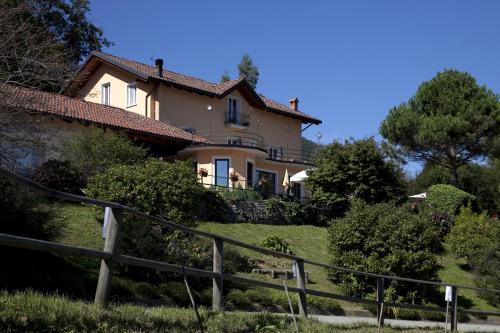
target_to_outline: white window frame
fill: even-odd
[[[110,82],[106,82],[101,85],[101,104],[106,105],[111,105],[111,100],[110,102],[111,96],[111,84]]]
[[[232,160],[231,156],[219,156],[217,155],[212,157],[212,166],[211,164],[212,172],[212,185],[215,185],[216,181],[216,176],[217,178],[216,172],[216,168],[215,164],[216,160],[225,159],[229,160],[228,175],[227,174],[228,180],[228,187],[230,186],[229,175],[229,171],[232,167]]]
[[[269,146],[269,158],[272,160],[282,160],[283,158],[283,148],[278,146]],[[276,153],[275,156],[277,157],[275,158],[272,157],[274,154],[271,153],[272,149],[274,151],[275,149]]]
[[[239,136],[228,136],[227,139],[227,144],[229,145],[233,145],[238,146],[238,145],[234,143],[230,143],[232,142],[240,140],[238,141],[240,142],[239,146],[241,146],[243,145],[242,138]]]
[[[126,88],[126,106],[129,107],[136,106],[137,104],[137,85],[134,81],[133,83],[128,84]],[[133,95],[134,99],[135,100],[131,101],[131,96],[130,94],[132,88],[134,93]]]
[[[240,124],[241,122],[241,101],[239,97],[235,96],[228,96],[228,97],[227,119],[228,123],[230,119],[235,121],[235,124]],[[232,103],[230,102],[233,100],[237,101],[236,102],[236,110],[235,115],[236,119],[234,119],[230,118],[230,112]]]

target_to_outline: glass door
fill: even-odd
[[[215,162],[215,185],[228,187],[229,185],[229,159],[216,159]]]

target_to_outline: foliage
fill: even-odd
[[[358,198],[370,203],[382,202],[401,199],[404,193],[404,184],[402,172],[397,164],[391,160],[386,160],[380,148],[373,138],[359,140],[350,140],[343,143],[335,142],[321,149],[316,158],[316,169],[309,172],[308,183],[312,192],[313,200],[326,207],[331,211],[332,216],[340,216],[348,209],[350,200]]]
[[[108,168],[114,165],[132,165],[137,163],[144,162],[148,153],[147,149],[136,145],[124,135],[99,129],[88,129],[78,133],[69,140],[63,143],[62,151],[65,159],[69,161],[86,176],[91,176],[104,171]]]
[[[329,229],[329,252],[332,258],[332,265],[368,272],[434,281],[437,280],[438,263],[432,252],[439,242],[435,228],[428,219],[420,215],[412,213],[406,206],[399,208],[387,203],[368,205],[360,200],[354,200],[350,210],[345,217],[334,221]],[[374,281],[361,276],[334,271],[330,273],[334,281],[340,283],[348,293],[362,295],[374,291]],[[436,290],[431,286],[421,286],[403,282],[391,281],[387,288],[392,287],[396,295],[407,301],[415,299],[427,299],[433,297]]]
[[[431,162],[442,166],[449,170],[450,178],[450,183],[456,185],[458,181],[457,171],[458,167],[496,152],[500,142],[500,106],[498,100],[498,96],[485,86],[478,85],[475,79],[468,73],[455,70],[443,70],[432,79],[421,84],[416,93],[409,101],[392,108],[380,127],[380,132],[389,142],[398,146],[403,154],[410,159]]]
[[[304,137],[302,137],[302,156],[303,160],[309,161],[313,161],[316,155],[323,146],[323,145],[317,143]]]
[[[454,216],[462,205],[466,205],[475,201],[476,197],[451,185],[443,184],[439,184],[437,185],[433,185],[428,188],[427,193],[426,203],[432,208],[434,212],[442,213],[446,213],[450,216]]]
[[[483,288],[500,290],[500,234],[497,234],[496,243],[488,249],[484,251],[482,256],[477,257],[474,263],[474,273],[475,281],[478,287]],[[487,292],[480,292],[480,297],[485,298],[491,305],[499,307],[500,303],[500,293]]]
[[[281,252],[287,254],[293,255],[294,253],[290,245],[285,239],[281,237],[276,235],[273,235],[268,237],[263,241],[261,245],[268,248],[278,252]]]
[[[266,214],[270,220],[276,224],[297,225],[309,224],[310,225],[323,226],[323,221],[320,217],[320,213],[317,208],[305,203],[287,200],[276,196],[263,201],[266,209]]]
[[[226,202],[231,203],[244,200],[249,201],[256,201],[262,199],[262,195],[259,192],[252,190],[237,188],[218,187],[214,189]]]
[[[245,53],[242,57],[241,61],[238,65],[239,76],[245,78],[248,82],[254,89],[256,88],[259,77],[259,72],[258,68],[253,62],[248,53]]]
[[[490,212],[500,210],[500,164],[494,160],[489,163],[484,165],[474,163],[462,166],[458,168],[458,188],[464,191],[472,194],[476,196],[479,207],[483,210]],[[440,166],[427,163],[422,170],[409,184],[409,193],[413,194],[425,192],[429,186],[439,184],[446,184],[449,180],[449,175],[446,169]]]
[[[231,80],[231,79],[227,70],[221,75],[221,77],[220,82],[223,83]]]
[[[65,192],[76,194],[82,194],[81,190],[85,187],[85,177],[77,169],[73,167],[69,161],[60,161],[51,159],[39,166],[35,171],[33,176],[33,180],[51,188]]]
[[[30,17],[32,24],[44,28],[52,34],[55,42],[63,46],[68,52],[71,62],[74,67],[94,50],[100,50],[104,46],[109,46],[113,44],[104,37],[102,29],[90,22],[87,18],[87,14],[89,9],[89,0],[74,0],[70,1],[60,0],[47,1],[37,0],[32,0],[25,2],[21,0],[3,1],[13,7],[18,6],[23,3],[27,3],[28,7],[24,15]]]
[[[445,241],[451,246],[451,249],[457,258],[465,258],[470,265],[474,265],[477,260],[484,255],[485,250],[489,249],[495,244],[496,238],[500,235],[499,231],[500,223],[490,219],[485,213],[478,214],[473,212],[470,206],[460,208],[460,212],[455,219],[455,223]]]

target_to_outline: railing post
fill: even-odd
[[[212,308],[215,310],[220,310],[223,306],[223,241],[220,239],[214,239],[213,244],[214,242],[213,255],[213,272],[218,274],[219,277],[213,278],[213,289]]]
[[[306,285],[304,265],[304,261],[300,259],[296,261],[297,269],[297,287],[302,290],[302,291],[298,293],[299,299],[299,304],[298,302],[299,310],[299,315],[302,317],[307,318],[307,301],[305,289],[306,289]]]
[[[111,284],[114,262],[113,258],[117,251],[118,247],[119,230],[123,214],[123,209],[112,208],[110,212],[105,243],[103,251],[111,253],[112,257],[106,260],[101,260],[100,270],[94,303],[100,306],[106,307],[108,303],[110,290],[111,290]]]
[[[450,320],[451,328],[451,332],[455,332],[457,331],[458,317],[458,287],[456,286],[452,286],[452,294],[451,309]]]
[[[377,320],[379,324],[379,326],[383,326],[384,324],[384,312],[383,307],[385,290],[384,282],[384,278],[381,278],[377,279],[377,285],[376,298],[378,303],[377,306]]]

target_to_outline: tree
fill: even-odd
[[[396,162],[385,158],[382,151],[373,138],[359,140],[348,140],[343,143],[335,142],[322,148],[316,156],[316,164],[317,168],[310,172],[308,182],[312,192],[312,196],[315,201],[327,207],[332,216],[340,216],[348,209],[350,199],[359,198],[369,203],[376,203],[400,199],[404,193],[404,185],[403,174]]]
[[[255,89],[259,78],[259,72],[258,67],[253,64],[253,62],[248,53],[245,53],[242,57],[240,64],[238,64],[239,75],[245,78],[251,86]]]
[[[485,157],[498,152],[500,144],[500,106],[497,95],[485,86],[479,86],[474,78],[468,73],[455,70],[446,70],[439,73],[432,79],[421,84],[416,93],[410,100],[396,107],[392,108],[380,127],[380,133],[392,144],[396,145],[407,158],[414,160],[430,162],[445,167],[449,171],[451,184],[456,185],[458,181],[458,175],[457,171],[460,166]]]
[[[222,74],[220,81],[222,83],[226,82],[231,80],[231,79],[227,70]]]
[[[433,252],[439,242],[437,236],[436,227],[429,219],[422,215],[413,213],[408,205],[397,207],[389,203],[382,203],[369,205],[361,200],[354,200],[350,209],[344,218],[333,221],[329,229],[329,250],[332,265],[347,268],[374,273],[400,276],[417,279],[437,281],[439,265]],[[389,300],[411,302],[423,299],[431,300],[436,291],[435,286],[414,284],[397,281],[386,281],[386,288],[391,290],[399,298],[393,297]],[[335,282],[340,283],[347,293],[351,295],[364,295],[375,291],[374,280],[361,275],[346,273],[332,269],[329,274]]]

